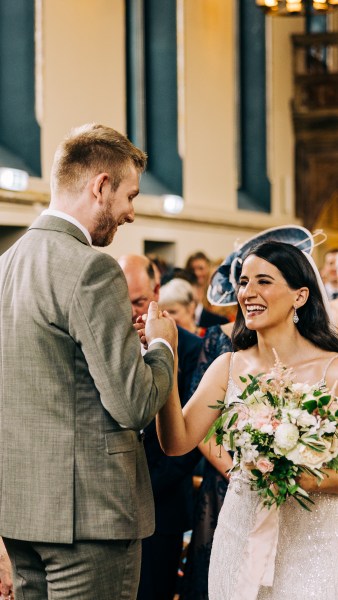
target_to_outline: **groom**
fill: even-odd
[[[171,319],[159,315],[156,303],[150,305],[146,327],[149,350],[142,359],[138,337],[131,323],[131,309],[125,279],[119,266],[108,254],[96,250],[91,246],[107,246],[112,240],[118,226],[134,221],[133,201],[139,191],[139,177],[145,166],[145,155],[118,132],[100,125],[86,125],[73,131],[57,148],[51,175],[51,204],[18,242],[0,258],[0,357],[1,361],[0,424],[0,531],[12,563],[16,600],[97,598],[135,600],[139,578],[141,539],[154,531],[154,515],[151,488],[140,430],[150,422],[164,403],[172,385],[173,360],[172,349],[176,344],[176,329]]]

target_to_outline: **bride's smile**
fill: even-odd
[[[254,255],[250,255],[245,261],[239,283],[238,294],[238,300],[242,310],[245,321],[246,327],[250,329],[258,329],[278,325],[287,321],[291,323],[295,304],[298,298],[298,290],[294,290],[290,288],[279,270],[267,261]]]

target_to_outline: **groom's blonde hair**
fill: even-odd
[[[130,166],[134,166],[140,174],[145,170],[147,157],[144,152],[132,144],[128,138],[112,128],[98,124],[93,123],[72,129],[66,137],[59,145],[55,153],[51,174],[51,189],[55,193],[61,190],[66,190],[72,194],[80,193],[86,185],[88,179],[102,172],[106,172],[110,175],[112,190],[116,191]]]

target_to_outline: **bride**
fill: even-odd
[[[303,252],[290,244],[268,241],[249,250],[243,262],[238,291],[239,308],[232,338],[236,352],[224,354],[214,361],[205,374],[197,390],[182,412],[176,387],[158,416],[158,432],[163,450],[170,455],[181,455],[191,450],[203,439],[218,414],[209,407],[225,397],[228,403],[238,396],[244,387],[239,376],[249,373],[254,374],[270,371],[274,363],[274,349],[283,365],[292,368],[297,382],[326,384],[331,390],[338,380],[338,337],[331,328],[318,281],[319,275]],[[266,579],[259,569],[247,569],[248,544],[259,507],[258,494],[251,490],[244,473],[233,475],[219,518],[214,538],[209,573],[209,600],[290,600],[295,599],[338,600],[338,577],[337,560],[338,538],[338,473],[326,468],[326,476],[319,486],[316,479],[308,475],[301,475],[299,483],[311,496],[315,503],[310,513],[301,507],[292,497],[279,509],[279,531],[273,581],[266,585]],[[264,538],[252,559],[258,563],[264,546]]]

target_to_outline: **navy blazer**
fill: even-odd
[[[193,498],[192,472],[202,456],[197,448],[185,455],[178,457],[170,457],[165,455],[160,446],[156,432],[155,419],[146,427],[144,443],[155,501],[155,531],[163,534],[178,533],[189,530],[192,526]],[[178,326],[178,385],[182,407],[189,398],[189,389],[191,382],[191,377],[197,363],[202,345],[203,339]]]

